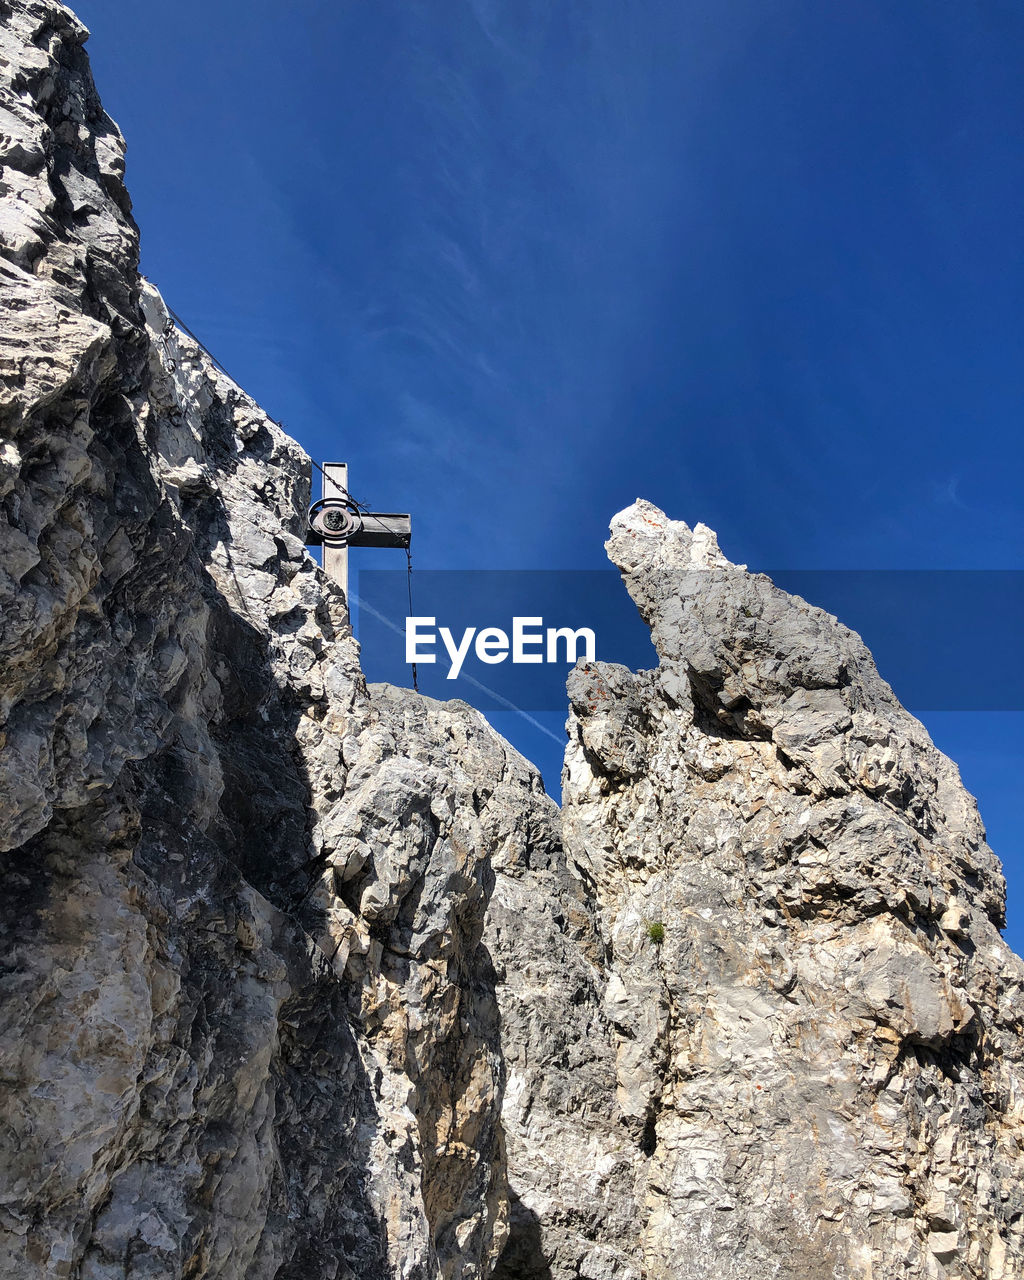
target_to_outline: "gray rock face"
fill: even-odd
[[[1000,1278],[1023,1274],[1021,964],[1000,939],[1004,882],[956,770],[894,699],[858,637],[829,616],[724,560],[709,529],[673,522],[642,501],[614,519],[608,551],[652,631],[661,666],[638,674],[600,663],[578,667],[571,678],[570,740],[564,775],[564,847],[592,892],[600,936],[597,988],[607,1040],[591,999],[563,1001],[563,1026],[581,1009],[595,1063],[614,1053],[614,1102],[598,1072],[572,1074],[580,1090],[566,1111],[596,1110],[591,1189],[613,1211],[588,1244],[593,1202],[543,1221],[559,1178],[540,1176],[536,1160],[517,1165],[518,1143],[509,1132],[510,1185],[539,1217],[553,1275],[834,1280],[960,1276]],[[638,1136],[630,1156],[615,1137],[627,1132]],[[620,1160],[634,1172],[614,1186]],[[634,1217],[613,1214],[628,1201]]]
[[[84,28],[59,4],[28,0],[3,7],[3,206],[0,271],[4,307],[0,551],[0,845],[4,849],[0,903],[0,1275],[7,1277],[470,1277],[484,1274],[503,1245],[507,1204],[499,1111],[503,1076],[493,983],[480,939],[491,876],[487,798],[503,786],[504,749],[472,712],[467,730],[483,741],[472,777],[445,760],[428,768],[411,728],[397,734],[366,692],[344,600],[304,552],[309,463],[301,449],[170,323],[158,295],[137,277],[137,236],[123,184],[122,139],[98,103],[83,50]]]
[[[1002,943],[1003,879],[956,771],[894,699],[858,638],[824,614],[725,561],[709,531],[673,523],[645,502],[616,517],[609,549],[653,634],[662,664],[651,673],[589,663],[572,674],[564,813],[545,796],[536,772],[469,707],[363,683],[344,598],[304,552],[310,462],[298,446],[171,324],[157,292],[140,279],[119,133],[97,102],[77,20],[54,0],[0,0],[0,287],[6,320],[0,348],[0,1270],[2,1280],[466,1280],[871,1279],[1013,1278],[1023,1273],[1021,964]]]

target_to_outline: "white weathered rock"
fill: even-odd
[[[4,214],[0,224],[0,284],[7,321],[0,347],[3,439],[0,454],[0,796],[3,893],[0,899],[0,1276],[25,1277],[470,1277],[484,1275],[504,1242],[507,1199],[499,1111],[503,1078],[493,986],[480,942],[489,877],[490,828],[479,812],[501,779],[501,747],[481,755],[478,773],[420,763],[412,730],[399,739],[369,702],[343,598],[304,552],[310,462],[300,448],[171,324],[158,294],[137,277],[137,236],[122,183],[122,140],[94,94],[78,20],[50,0],[2,5]]]
[[[590,888],[600,933],[594,977],[583,997],[560,995],[554,974],[545,987],[553,1022],[587,1037],[594,1062],[614,1054],[615,1093],[599,1075],[571,1074],[577,1093],[550,1109],[551,1081],[506,1101],[511,1190],[526,1206],[513,1219],[513,1245],[536,1214],[530,1275],[761,1280],[872,1280],[959,1276],[1004,1280],[1024,1273],[1021,993],[1024,968],[1000,938],[1004,885],[972,801],[921,725],[899,706],[858,637],[827,615],[724,560],[711,531],[674,522],[640,501],[614,519],[608,551],[652,631],[661,666],[638,675],[607,664],[580,664],[572,676],[563,822],[566,852]],[[524,1147],[538,1106],[552,1135],[545,1165],[560,1171],[583,1152],[573,1129],[582,1113],[601,1115],[589,1128],[594,1175],[621,1159],[632,1174],[596,1214],[593,1200],[560,1198],[560,1179]]]
[[[727,562],[710,530],[676,524],[642,501],[615,519],[609,550],[649,625],[662,662],[655,672],[584,663],[572,674],[564,815],[544,795],[537,773],[468,707],[364,683],[343,597],[304,553],[309,461],[299,447],[172,325],[157,292],[140,280],[119,133],[97,102],[77,20],[55,0],[0,0],[0,290],[7,320],[0,348],[0,1269],[2,1280],[448,1280],[676,1280],[944,1280],[1009,1280],[1023,1273],[1022,965],[1002,943],[1003,878],[958,775],[880,679],[861,641],[827,615]]]

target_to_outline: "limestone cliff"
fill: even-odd
[[[122,139],[95,97],[78,20],[55,2],[0,5],[4,62],[0,271],[4,305],[0,555],[2,894],[0,898],[0,1276],[14,1277],[482,1276],[503,1244],[507,1202],[499,1111],[503,1075],[491,968],[480,944],[493,848],[508,817],[550,806],[530,769],[467,708],[449,720],[460,744],[438,768],[416,760],[416,739],[375,712],[360,672],[344,600],[304,552],[309,463],[302,451],[170,323],[158,295],[137,277],[137,235],[122,181]],[[459,748],[484,740],[473,775],[459,765]]]
[[[614,518],[608,550],[653,634],[659,669],[640,673],[601,663],[578,667],[570,680],[570,739],[563,778],[565,848],[595,909],[600,939],[575,948],[564,991],[557,973],[544,975],[543,1026],[519,1021],[519,1045],[505,1047],[509,1078],[505,1114],[516,1225],[540,1224],[522,1267],[505,1275],[713,1280],[880,1280],[956,1276],[1004,1280],[1024,1274],[1024,1115],[1023,966],[1001,939],[1005,886],[975,808],[952,764],[897,702],[859,638],[830,616],[725,560],[711,531],[674,522],[642,501]],[[488,937],[506,967],[539,965],[532,935]],[[584,1042],[578,1069],[561,1047]],[[584,953],[597,957],[589,979],[582,971]]]
[[[960,1276],[1005,1280],[1022,1273],[1021,965],[1000,940],[1003,880],[959,777],[879,678],[861,642],[833,619],[724,561],[710,532],[674,523],[643,502],[616,518],[609,550],[653,633],[661,662],[653,673],[592,664],[573,673],[563,815],[544,794],[537,773],[470,708],[364,683],[343,597],[304,552],[309,458],[170,321],[158,294],[140,278],[119,133],[96,99],[78,21],[55,0],[0,0],[0,287],[6,320],[0,352],[0,1269],[2,1280],[342,1280],[701,1278],[835,1280]]]

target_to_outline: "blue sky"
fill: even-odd
[[[1023,399],[1024,11],[1007,0],[821,4],[755,0],[545,0],[381,0],[143,4],[82,0],[102,99],[129,139],[128,179],[142,233],[143,268],[231,373],[316,456],[347,459],[355,495],[378,508],[414,512],[416,564],[431,568],[599,568],[608,516],[642,494],[678,518],[712,524],[730,558],[761,568],[1023,568],[1020,419]],[[959,761],[1011,879],[1011,940],[1024,950],[1024,856],[1018,812],[1024,716],[1008,712],[921,714],[939,745]],[[558,744],[512,715],[493,717],[555,779]],[[980,681],[998,679],[980,653],[964,654]],[[362,564],[388,567],[387,553],[363,553]]]

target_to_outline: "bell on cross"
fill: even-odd
[[[348,468],[345,463],[325,463],[320,469],[323,475],[323,496],[309,508],[307,544],[323,546],[323,569],[348,592],[348,550],[349,546],[360,547],[409,548],[411,537],[411,517],[407,514],[370,512],[362,510],[350,497],[347,486]]]

